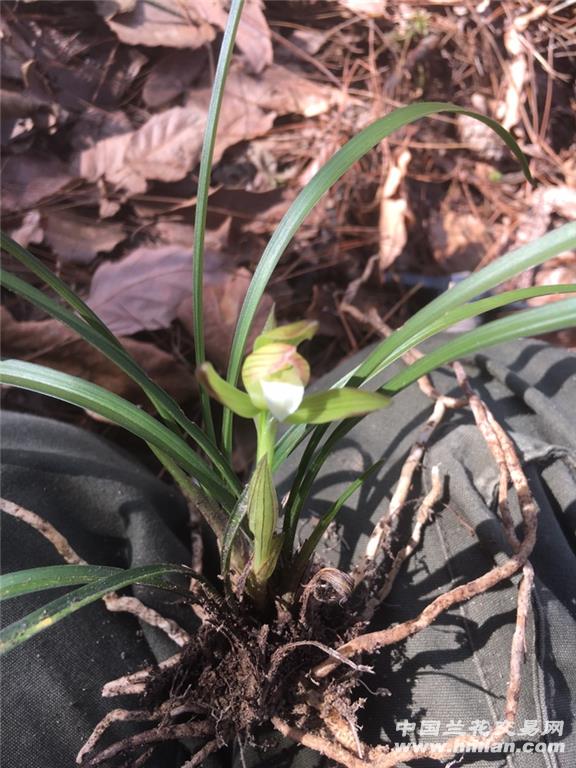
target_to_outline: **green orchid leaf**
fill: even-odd
[[[419,378],[446,364],[503,342],[548,333],[567,328],[576,327],[576,298],[567,298],[535,308],[517,312],[507,317],[492,321],[473,330],[460,335],[424,356],[390,379],[379,390],[389,395],[393,395],[415,382]]]
[[[101,327],[89,323],[24,281],[3,269],[0,273],[0,284],[20,296],[73,330],[86,341],[105,355],[121,370],[140,386],[166,422],[168,427],[178,434],[182,428],[214,463],[234,493],[239,492],[240,487],[231,467],[217,448],[206,436],[199,427],[188,418],[174,399],[155,383],[141,367],[115,339],[111,341],[109,333],[104,333]],[[67,299],[65,285],[55,277],[51,285],[63,298]],[[25,264],[33,267],[36,273],[42,280],[44,273],[36,271],[36,260],[30,255],[33,260]],[[215,482],[219,482],[218,474],[214,473]],[[18,258],[19,250],[14,257]]]
[[[246,344],[257,308],[272,274],[282,255],[300,226],[325,193],[340,179],[349,168],[386,137],[395,131],[421,118],[447,112],[467,115],[487,125],[502,139],[517,158],[528,180],[532,181],[527,160],[512,135],[495,121],[488,117],[454,104],[438,102],[422,102],[399,108],[368,126],[357,134],[332,157],[308,183],[295,199],[274,232],[263,253],[247,292],[237,325],[226,379],[233,384],[237,383]],[[225,411],[222,426],[223,443],[225,450],[230,451],[232,439],[232,418],[229,411]]]
[[[312,338],[317,333],[318,327],[318,321],[313,321],[305,320],[268,329],[261,333],[256,339],[254,343],[254,351],[268,344],[276,342],[297,346],[304,341]]]
[[[383,394],[350,388],[343,388],[312,394],[305,397],[297,411],[285,420],[293,424],[322,424],[355,416],[364,415],[387,406],[391,399]]]
[[[0,361],[0,383],[18,387],[50,396],[94,412],[129,431],[171,458],[194,478],[211,494],[212,498],[222,503],[227,510],[233,507],[235,499],[226,488],[219,483],[214,473],[184,440],[144,411],[133,404],[93,383],[46,367],[15,360]]]
[[[238,415],[245,418],[253,418],[258,414],[259,410],[252,402],[248,395],[237,388],[231,385],[219,375],[210,363],[204,363],[197,372],[197,377],[199,382],[210,395]]]
[[[228,520],[224,533],[221,550],[221,574],[224,578],[227,575],[230,568],[231,557],[234,543],[240,531],[243,522],[248,512],[248,485],[246,485],[242,492],[234,509]]]
[[[194,224],[193,271],[192,293],[193,297],[193,331],[196,368],[199,369],[205,361],[204,312],[204,262],[205,234],[212,168],[222,102],[236,37],[245,0],[232,0],[229,6],[228,16],[224,31],[212,84],[200,159]],[[200,396],[204,427],[211,442],[215,442],[215,434],[210,403],[206,393],[201,389]],[[180,4],[184,10],[185,4]]]
[[[203,585],[207,584],[206,580],[187,567],[170,564],[160,564],[162,565],[142,566],[123,571],[97,580],[54,600],[41,608],[30,613],[23,618],[5,627],[0,633],[0,654],[5,653],[55,624],[64,618],[107,594],[136,583],[152,586],[172,591],[175,589],[180,592],[179,588],[162,578],[173,573],[200,580]]]
[[[428,338],[462,320],[501,306],[498,296],[467,303],[524,271],[539,265],[565,251],[576,248],[576,221],[558,227],[535,241],[505,254],[445,292],[421,309],[375,348],[361,364],[333,384],[331,388],[340,388],[352,380],[357,387],[368,381],[407,352]],[[303,425],[295,425],[286,430],[278,442],[275,452],[274,471],[281,465],[311,429]],[[508,297],[511,302],[531,297],[524,295],[520,297],[511,291]],[[564,286],[559,286],[559,293],[565,290]]]
[[[295,587],[299,586],[299,580],[303,574],[306,566],[313,554],[328,526],[333,522],[348,499],[375,473],[385,464],[384,460],[379,460],[369,467],[370,468],[358,478],[352,482],[347,487],[330,508],[317,523],[312,533],[302,546],[297,556],[294,564],[295,574]]]
[[[57,565],[23,570],[0,575],[0,601],[45,590],[94,582],[106,577],[124,572],[119,568],[100,566],[78,565]]]
[[[273,481],[267,456],[261,458],[249,483],[247,495],[247,513],[249,527],[254,536],[253,563],[253,571],[255,575],[265,572],[275,549],[275,539],[279,508],[277,495]]]

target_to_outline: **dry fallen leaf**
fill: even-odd
[[[524,96],[524,85],[528,72],[528,65],[525,48],[522,41],[522,36],[513,25],[504,33],[504,43],[509,56],[505,69],[507,84],[504,100],[499,106],[496,116],[508,131],[520,121],[520,109]]]
[[[144,330],[155,330],[168,327],[176,317],[179,306],[192,289],[192,250],[178,246],[146,246],[136,249],[120,261],[103,263],[94,273],[87,302],[115,334],[126,336]],[[206,252],[207,261],[211,258],[211,252]]]
[[[110,252],[117,245],[125,239],[126,233],[122,224],[97,222],[74,214],[66,213],[50,213],[44,216],[45,238],[61,262],[70,262],[80,264],[88,264],[100,253]]]
[[[228,363],[232,341],[237,321],[251,278],[250,272],[243,267],[231,272],[221,270],[207,272],[204,291],[204,317],[206,356],[219,370],[225,370]],[[256,335],[260,333],[272,307],[272,299],[266,294],[260,303],[254,324],[248,342],[249,349]],[[179,306],[177,317],[193,337],[192,313],[193,309],[192,297],[188,296]]]
[[[212,20],[222,13],[221,4],[207,0],[206,4],[198,0],[163,0],[159,4],[138,0],[118,8],[117,3],[104,2],[98,4],[98,10],[105,18],[106,22],[121,41],[130,45],[163,46],[170,48],[197,48],[212,41],[216,35]],[[198,13],[197,8],[205,5],[207,14]]]
[[[429,239],[435,260],[449,272],[471,271],[478,266],[485,251],[486,233],[486,225],[473,213],[456,211],[444,205],[440,211],[436,210],[431,212],[429,226]]]
[[[19,227],[10,232],[11,237],[22,246],[26,247],[31,243],[41,243],[44,237],[44,231],[42,227],[40,212],[37,210],[31,210],[25,214]]]
[[[144,404],[148,402],[138,386],[103,355],[56,320],[50,320],[17,322],[6,308],[2,306],[3,346],[5,355],[34,362],[88,380],[138,404]],[[197,390],[192,373],[171,355],[146,342],[120,338],[121,342],[125,348],[147,372],[153,380],[165,389],[173,397],[181,403]]]
[[[227,7],[219,0],[164,0],[160,3],[152,3],[145,0],[130,0],[129,6],[117,7],[109,2],[99,3],[99,11],[105,18],[106,22],[122,42],[132,45],[160,46],[183,49],[188,48],[194,49],[211,42],[215,38],[217,29],[224,30],[227,19]],[[247,0],[238,29],[236,43],[252,70],[257,73],[272,62],[273,55],[270,32],[262,8],[262,0]]]
[[[379,18],[386,15],[387,7],[388,3],[387,0],[339,0],[339,3],[342,7],[355,14],[359,14],[371,18]]]
[[[208,92],[201,91],[184,107],[175,107],[153,116],[138,130],[109,137],[97,142],[94,146],[80,152],[77,159],[77,167],[80,175],[92,182],[103,179],[118,189],[124,189],[128,197],[145,191],[147,186],[146,180],[178,181],[197,165],[200,156],[208,103]],[[227,147],[267,132],[271,127],[275,117],[274,113],[267,114],[243,97],[226,96],[223,103],[214,160],[218,160]]]
[[[8,157],[4,160],[2,170],[2,204],[4,211],[15,211],[20,212],[33,207],[62,191],[75,180],[64,164],[55,158],[48,158],[44,155],[30,154]]]
[[[206,65],[206,54],[204,50],[196,50],[183,49],[172,51],[165,55],[153,66],[148,75],[142,91],[142,96],[146,105],[152,108],[157,108],[172,101],[188,88],[201,73]]]
[[[400,186],[412,157],[410,150],[404,149],[389,170],[381,190],[379,226],[379,266],[381,274],[389,268],[403,251],[408,239],[406,220],[408,209],[407,201],[402,197],[396,197]]]

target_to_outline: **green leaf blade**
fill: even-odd
[[[99,599],[105,595],[136,583],[158,587],[169,590],[173,588],[168,581],[162,583],[158,578],[173,574],[180,574],[188,577],[199,578],[192,570],[183,566],[161,564],[152,566],[141,566],[97,580],[54,600],[41,608],[32,612],[25,617],[11,624],[0,631],[0,654],[4,654],[85,606]]]
[[[490,118],[449,103],[437,102],[425,102],[400,108],[370,125],[355,136],[326,163],[298,195],[276,229],[261,258],[247,292],[237,325],[233,343],[227,378],[231,384],[236,384],[249,332],[259,303],[272,273],[290,241],[305,218],[328,190],[352,165],[385,138],[396,130],[424,117],[447,112],[466,114],[486,124],[500,136],[518,159],[528,180],[532,180],[527,161],[511,134]],[[232,420],[230,411],[225,411],[223,423],[223,445],[228,448],[231,444]]]
[[[122,572],[122,569],[103,566],[73,565],[60,565],[35,568],[0,575],[0,600],[5,600],[45,590],[94,582],[106,577]]]
[[[389,380],[378,390],[389,395],[393,395],[415,382],[419,378],[441,366],[497,344],[526,337],[544,334],[576,326],[576,299],[567,298],[544,306],[518,312],[508,317],[493,321],[461,335],[429,353]]]
[[[224,457],[196,424],[188,419],[176,401],[154,382],[115,338],[111,342],[109,334],[105,334],[79,317],[58,304],[52,299],[16,276],[5,270],[0,270],[0,282],[4,287],[20,296],[70,328],[89,344],[100,351],[122,371],[141,387],[151,402],[158,410],[159,414],[169,421],[169,425],[172,429],[176,425],[186,432],[211,460],[234,494],[239,491],[239,483],[230,466]],[[218,482],[218,475],[214,474],[214,481]]]
[[[13,360],[0,361],[0,383],[11,385],[48,395],[88,410],[92,410],[112,422],[126,429],[167,454],[195,478],[218,500],[225,504],[227,508],[233,507],[234,500],[226,488],[214,480],[214,474],[201,458],[178,436],[151,416],[131,403],[97,385],[64,373],[30,363]]]
[[[200,368],[205,359],[203,278],[204,274],[204,245],[211,172],[219,119],[226,81],[243,6],[245,0],[232,0],[222,41],[212,88],[206,121],[206,127],[201,151],[194,228],[193,287],[193,325],[196,367]],[[206,393],[201,391],[201,402],[204,424],[212,441],[215,442],[215,433],[209,399]]]

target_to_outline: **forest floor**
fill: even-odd
[[[299,191],[330,156],[359,130],[394,108],[419,100],[452,101],[492,116],[512,131],[529,159],[537,187],[528,186],[508,149],[482,125],[464,117],[443,116],[414,123],[381,143],[337,183],[304,224],[281,261],[262,304],[261,322],[274,301],[279,320],[318,319],[321,329],[308,354],[316,377],[376,338],[380,323],[396,326],[454,280],[576,215],[576,23],[573,0],[442,1],[387,3],[382,0],[247,0],[224,100],[210,194],[205,306],[207,356],[218,368],[225,369],[235,322],[252,272],[271,233]],[[194,416],[197,407],[191,326],[191,253],[199,155],[218,46],[226,19],[226,5],[195,0],[83,0],[72,2],[3,2],[2,225],[81,294],[149,372]],[[3,308],[3,353],[77,374],[141,403],[134,384],[71,332],[9,294]],[[117,431],[70,407],[16,390],[4,393],[5,406],[54,416],[117,436]],[[576,257],[568,253],[522,277],[522,284],[576,282]],[[235,458],[239,471],[251,460],[250,440],[244,435]],[[565,332],[554,341],[576,346],[574,332]],[[23,277],[23,270],[6,258],[5,263]]]

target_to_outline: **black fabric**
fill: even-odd
[[[509,739],[516,742],[562,741],[564,752],[558,754],[466,755],[461,763],[483,766],[511,765],[520,768],[568,768],[576,764],[575,710],[576,650],[576,355],[534,341],[504,345],[476,357],[468,369],[474,384],[513,437],[523,456],[532,488],[540,507],[538,543],[531,559],[536,573],[519,716],[543,729],[547,721],[563,721],[563,735]],[[125,566],[167,560],[186,562],[186,510],[181,498],[104,441],[76,429],[42,419],[6,413],[4,417],[4,496],[41,514],[60,528],[88,561]],[[102,714],[123,702],[99,699],[102,683],[174,650],[152,630],[143,635],[132,618],[109,614],[100,606],[90,606],[6,656],[4,663],[3,756],[13,768],[73,766],[76,752]],[[390,696],[368,696],[362,737],[374,743],[384,739],[407,741],[395,724],[404,720],[421,726],[423,719],[441,722],[440,736],[421,740],[439,741],[450,720],[462,720],[467,731],[475,722],[502,720],[518,579],[449,612],[393,653],[381,653],[376,659],[376,675],[364,678],[371,689],[386,687]],[[505,557],[508,547],[493,513],[498,473],[470,417],[458,411],[440,428],[425,459],[426,468],[438,464],[446,479],[446,499],[423,541],[374,622],[374,628],[411,618],[444,589],[480,574]],[[344,568],[363,550],[373,521],[384,512],[404,457],[432,406],[415,386],[398,396],[389,408],[369,417],[347,436],[319,477],[307,510],[312,517],[323,512],[351,480],[378,458],[386,458],[386,467],[341,510],[341,536],[324,549],[324,557]],[[3,517],[4,571],[59,562],[50,547],[22,523]],[[252,749],[243,750],[246,767],[288,765],[299,768],[323,765],[322,760],[306,750],[279,743],[278,749],[265,756]],[[5,603],[4,622],[11,621],[46,598],[44,594]],[[173,746],[149,765],[174,768],[183,761]],[[455,385],[447,371],[433,376],[438,387],[449,392]],[[296,459],[284,466],[279,482],[284,492]],[[223,768],[230,763],[230,757],[217,757],[209,764]]]

